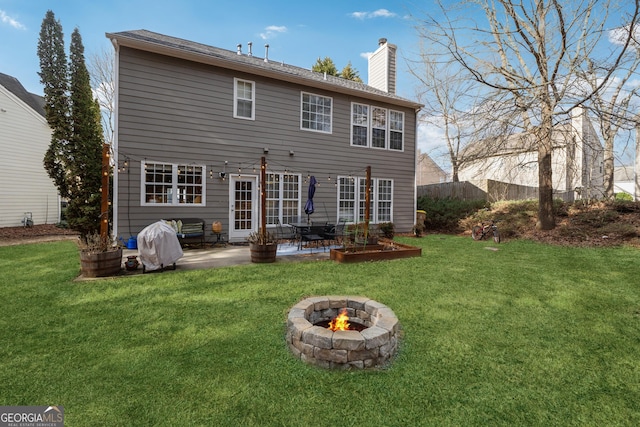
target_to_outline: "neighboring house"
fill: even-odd
[[[0,158],[0,227],[22,226],[25,213],[30,213],[34,224],[55,224],[60,219],[60,200],[55,186],[44,169],[43,160],[51,139],[51,131],[44,116],[44,101],[42,97],[28,92],[16,78],[0,73],[0,148],[4,154]]]
[[[556,125],[553,130],[552,175],[554,193],[561,194],[569,200],[584,198],[601,198],[604,192],[603,155],[602,144],[591,123],[582,108],[576,108],[572,111],[570,123]],[[459,170],[459,181],[491,180],[532,187],[538,187],[538,161],[537,142],[533,134],[518,134],[506,137],[480,141],[470,144],[461,156],[461,166]]]
[[[447,174],[428,154],[424,153],[418,152],[417,161],[417,168],[416,183],[418,186],[423,185],[445,183],[447,179]]]
[[[114,177],[114,231],[119,238],[136,234],[146,226],[161,219],[201,217],[208,224],[219,220],[230,241],[242,241],[259,227],[260,200],[259,181],[261,156],[266,158],[266,209],[268,226],[308,219],[303,209],[307,199],[309,178],[314,175],[318,183],[314,197],[315,212],[308,217],[313,221],[358,221],[364,218],[366,167],[372,166],[371,223],[393,221],[398,231],[409,231],[415,221],[416,122],[421,104],[395,96],[395,46],[381,39],[377,50],[370,58],[370,75],[376,75],[376,87],[314,72],[270,59],[266,45],[263,59],[253,55],[251,43],[247,52],[226,50],[143,30],[107,33],[116,50],[117,122],[114,147],[121,172]]]
[[[627,165],[625,166],[618,166],[614,168],[614,193],[627,193],[633,197],[635,193],[635,173],[633,165]]]

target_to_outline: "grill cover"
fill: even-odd
[[[156,270],[174,263],[184,255],[175,230],[168,224],[162,220],[151,224],[142,230],[137,237],[137,243],[140,259],[147,270]]]

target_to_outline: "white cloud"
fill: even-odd
[[[360,11],[351,13],[350,16],[354,18],[362,20],[367,19],[371,19],[381,17],[386,18],[395,17],[396,14],[386,9],[379,9],[374,11]]]
[[[23,30],[27,28],[26,27],[15,19],[6,14],[6,12],[2,10],[0,10],[0,20],[3,24],[7,24],[12,27]]]
[[[360,52],[360,57],[364,59],[368,60],[373,53],[374,52],[362,52],[361,54]]]
[[[287,27],[285,26],[280,26],[273,25],[265,27],[265,32],[260,33],[259,36],[264,40],[271,38],[278,33],[283,33],[287,32]]]

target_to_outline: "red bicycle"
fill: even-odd
[[[485,238],[491,234],[493,235],[493,239],[495,243],[500,243],[500,234],[497,227],[497,221],[492,220],[488,223],[482,222],[481,225],[477,225],[473,227],[471,235],[473,240],[481,240]]]

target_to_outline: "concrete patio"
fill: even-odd
[[[222,245],[215,245],[207,244],[204,248],[194,247],[183,248],[184,255],[176,263],[176,270],[186,270],[205,269],[247,264],[251,264],[251,258],[249,246],[245,244],[237,245],[232,244]],[[277,254],[276,263],[316,260],[329,260],[330,252],[329,247],[324,248],[320,247],[298,249],[297,243],[285,243],[279,245]],[[139,256],[138,249],[125,249],[123,251],[123,266],[128,256]],[[131,271],[123,270],[123,274],[142,274],[142,264],[135,270]],[[172,271],[170,268],[164,271]]]

